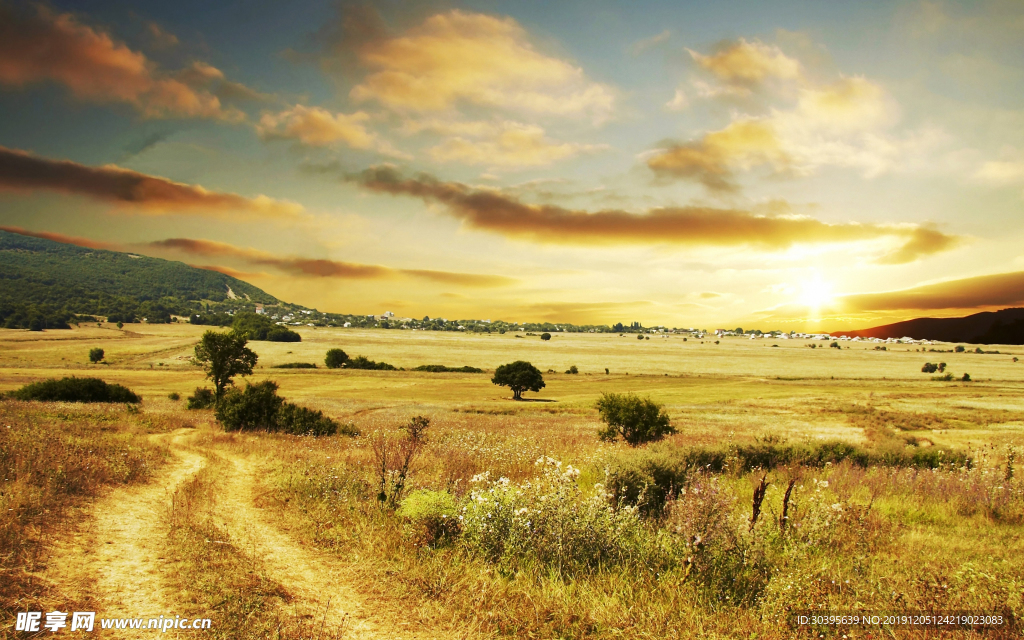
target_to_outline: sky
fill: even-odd
[[[237,276],[286,301],[336,313],[590,323],[641,322],[646,326],[828,330],[861,328],[921,316],[942,317],[1024,305],[1024,36],[1024,4],[1016,1],[714,2],[500,1],[322,2],[0,2],[0,228],[81,244],[177,260]]]

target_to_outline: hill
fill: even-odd
[[[896,338],[906,337],[949,342],[961,342],[979,344],[1024,344],[1024,308],[1010,308],[995,312],[984,312],[957,318],[919,318],[862,330],[833,332],[833,335],[843,334],[851,337]]]
[[[278,300],[260,289],[236,278],[212,271],[197,268],[178,262],[113,251],[86,248],[0,230],[0,325],[9,328],[63,328],[79,314],[106,316],[111,321],[129,322],[145,318],[152,322],[169,322],[171,314],[186,315],[202,308],[201,301],[222,302],[229,299],[229,293],[254,303],[275,304]]]

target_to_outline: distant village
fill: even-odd
[[[335,327],[344,328],[374,328],[419,331],[457,331],[477,333],[498,333],[517,332],[528,334],[539,332],[558,333],[629,333],[663,337],[678,336],[703,340],[730,337],[740,337],[752,340],[800,340],[894,344],[932,345],[932,341],[915,339],[908,337],[886,339],[854,336],[774,330],[769,331],[736,329],[707,329],[658,326],[645,327],[640,323],[605,325],[577,325],[569,323],[524,322],[484,319],[453,319],[425,316],[421,319],[397,316],[392,310],[380,314],[362,315],[328,313],[293,305],[269,305],[257,304],[253,307],[236,301],[234,305],[216,311],[229,316],[245,311],[263,315],[283,326]]]

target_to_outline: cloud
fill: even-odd
[[[775,175],[809,175],[824,165],[860,168],[868,178],[900,166],[900,158],[907,158],[934,144],[937,138],[927,132],[898,139],[888,137],[882,132],[894,122],[896,109],[880,86],[862,77],[845,77],[832,84],[800,89],[795,107],[788,110],[772,109],[769,115],[757,118],[739,115],[723,129],[710,132],[695,140],[671,145],[647,157],[647,165],[659,178],[695,181],[716,192],[738,191],[737,173],[767,166]]]
[[[979,276],[925,285],[894,291],[843,296],[839,301],[843,308],[852,311],[887,311],[904,310],[923,311],[953,309],[971,309],[1018,306],[1024,305],[1024,272],[1007,273]]]
[[[1017,184],[1024,182],[1024,161],[987,161],[974,173],[973,177],[975,181],[996,186],[1003,186]]]
[[[18,191],[31,191],[44,190],[84,196],[154,214],[173,213],[206,214],[222,217],[237,216],[293,219],[303,214],[303,208],[298,204],[277,200],[261,195],[249,199],[238,194],[210,191],[198,185],[184,184],[111,165],[92,167],[69,161],[44,158],[21,151],[0,147],[0,188]]]
[[[189,266],[200,269],[213,271],[239,279],[244,280],[248,280],[253,278],[266,277],[270,275],[263,272],[250,272],[238,270],[227,267],[215,265],[206,265],[190,264]]]
[[[292,108],[276,113],[264,113],[257,128],[258,134],[265,139],[292,139],[308,146],[331,146],[339,142],[356,149],[368,149],[377,144],[376,135],[366,130],[365,124],[371,116],[361,111],[348,115],[341,113],[334,114],[322,108],[296,105]]]
[[[327,278],[356,279],[387,279],[410,277],[446,284],[453,284],[470,287],[493,287],[506,286],[516,283],[515,279],[502,276],[413,269],[396,269],[379,265],[370,265],[323,259],[314,259],[279,255],[251,248],[245,248],[217,241],[183,238],[174,238],[147,243],[147,247],[155,249],[169,249],[206,257],[233,258],[255,265],[272,267],[293,275]]]
[[[675,111],[681,111],[685,109],[689,106],[689,101],[684,90],[681,88],[677,88],[672,99],[666,103],[665,107],[670,110]]]
[[[60,243],[69,244],[92,249],[99,249],[121,251],[120,245],[113,243],[98,241],[82,237],[70,236],[58,233],[41,231],[32,231],[24,229],[20,227],[4,226],[0,226],[0,230],[20,235],[49,240]]]
[[[913,229],[910,233],[910,239],[901,247],[877,260],[877,264],[906,264],[927,256],[942,252],[954,248],[962,243],[962,238],[944,234],[931,227],[921,226]]]
[[[699,182],[712,191],[735,191],[739,188],[734,181],[734,171],[771,163],[780,172],[791,163],[772,125],[762,120],[746,119],[735,121],[722,130],[707,134],[698,141],[672,146],[663,152],[649,158],[647,164],[658,176],[693,180]]]
[[[484,123],[463,123],[462,129],[471,134],[475,133],[484,139],[471,140],[461,136],[451,137],[428,150],[430,157],[437,162],[456,162],[473,165],[485,165],[495,167],[520,167],[543,166],[587,152],[605,149],[606,145],[588,145],[576,143],[560,143],[548,139],[542,127],[512,122],[504,122],[499,125],[476,126]]]
[[[660,33],[637,41],[630,48],[631,54],[635,56],[639,55],[645,51],[665,42],[671,37],[672,32],[667,29]]]
[[[794,80],[802,76],[801,64],[796,60],[785,55],[778,47],[765,44],[757,40],[749,42],[741,37],[738,41],[722,43],[712,55],[706,55],[687,49],[693,59],[699,66],[713,74],[716,78],[730,84],[751,85],[762,83],[769,79]]]
[[[58,14],[39,4],[32,11],[20,12],[0,4],[0,84],[22,87],[44,81],[51,81],[64,85],[76,99],[98,103],[121,102],[131,104],[147,117],[196,117],[235,121],[244,120],[244,114],[236,109],[224,107],[217,96],[205,89],[192,86],[188,80],[195,77],[195,68],[183,78],[160,73],[156,65],[143,54],[113,40],[110,35],[83,24],[70,14]]]
[[[420,25],[393,37],[382,35],[354,43],[360,64],[373,71],[351,90],[351,97],[358,102],[375,101],[399,111],[426,112],[446,111],[463,104],[567,116],[587,115],[596,121],[606,120],[613,110],[615,97],[611,87],[588,80],[581,69],[567,62],[536,51],[524,29],[513,19],[453,10],[447,13],[434,15]]]
[[[177,46],[180,42],[176,35],[166,31],[155,22],[148,22],[146,25],[146,34],[148,43],[153,47],[157,49],[168,49]]]
[[[782,250],[797,244],[839,243],[886,238],[906,239],[900,258],[920,257],[951,247],[953,237],[915,226],[845,223],[831,224],[810,217],[786,215],[756,215],[748,211],[695,206],[656,208],[641,214],[614,209],[590,212],[551,205],[527,204],[498,190],[474,188],[455,182],[442,182],[424,173],[409,179],[390,166],[377,166],[345,178],[371,191],[416,197],[445,205],[451,215],[469,227],[536,242],[564,244],[670,244],[724,246],[755,246],[770,250]]]

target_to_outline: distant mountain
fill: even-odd
[[[93,249],[0,231],[0,326],[11,328],[64,328],[75,314],[107,316],[110,321],[132,321],[143,318],[153,321],[169,321],[171,314],[186,315],[202,307],[201,302],[225,302],[233,295],[253,303],[275,304],[279,302],[275,297],[237,278],[177,262],[113,251]]]
[[[835,335],[846,335],[852,337],[893,338],[910,337],[916,339],[921,339],[979,344],[1024,344],[1024,308],[1010,308],[995,312],[983,312],[960,318],[920,318],[857,331],[831,332]]]

